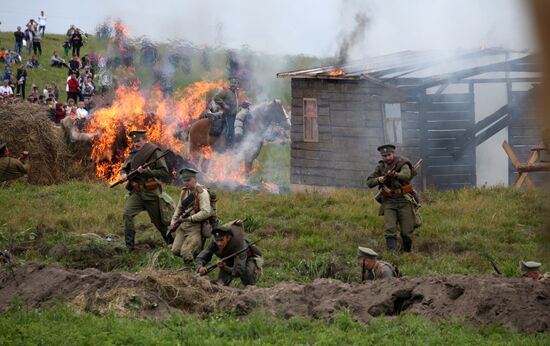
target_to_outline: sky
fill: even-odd
[[[111,0],[77,1],[28,0],[19,2],[4,1],[0,9],[0,31],[12,31],[19,25],[23,27],[31,17],[36,19],[42,9],[48,18],[47,32],[64,33],[72,23],[92,34],[96,26],[107,18],[120,19],[128,26],[131,36],[147,36],[159,42],[175,38],[185,39],[197,44],[222,45],[229,48],[236,48],[246,45],[253,50],[276,54],[301,54],[327,57],[336,55],[343,39],[350,35],[356,25],[355,17],[359,13],[366,15],[368,22],[364,31],[350,51],[352,59],[410,50],[446,50],[497,46],[513,49],[534,49],[528,8],[523,0],[317,0],[233,0],[163,0],[147,1]]]

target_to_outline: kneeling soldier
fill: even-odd
[[[212,208],[210,202],[210,195],[205,187],[197,183],[196,176],[199,171],[189,168],[180,169],[180,174],[184,184],[181,195],[169,228],[169,232],[175,232],[176,234],[171,250],[174,255],[182,257],[184,261],[192,264],[194,259],[201,250],[203,246],[202,223],[208,220],[212,214]]]
[[[362,269],[362,281],[369,280],[374,280],[387,278],[394,277],[401,277],[400,272],[398,268],[394,265],[390,263],[382,261],[379,261],[376,259],[378,255],[376,252],[369,248],[363,247],[358,247],[358,254],[357,258],[358,262]]]
[[[261,269],[263,261],[260,250],[246,239],[245,240],[243,228],[234,222],[217,227],[212,230],[213,239],[209,246],[198,255],[195,261],[198,268],[198,274],[205,275],[208,271],[206,265],[211,261],[213,253],[220,258],[224,258],[246,249],[237,255],[217,264],[219,271],[217,282],[227,286],[229,285],[234,277],[239,277],[244,285],[255,285]]]

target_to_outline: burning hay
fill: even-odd
[[[13,157],[25,150],[29,151],[31,167],[28,176],[28,182],[35,184],[53,184],[76,178],[90,178],[93,173],[82,164],[85,153],[78,150],[74,153],[66,142],[63,130],[54,126],[53,122],[48,117],[47,111],[44,107],[28,103],[18,103],[14,104],[7,104],[0,106],[0,118],[2,122],[0,129],[0,140],[7,143]]]

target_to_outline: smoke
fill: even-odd
[[[352,31],[348,34],[342,37],[338,51],[336,66],[341,68],[347,62],[349,58],[350,50],[357,45],[362,44],[364,39],[366,30],[370,22],[370,18],[364,13],[357,13],[354,18],[355,22],[355,25]]]

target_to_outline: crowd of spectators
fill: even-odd
[[[0,49],[0,65],[4,65],[0,72],[2,77],[0,85],[0,104],[24,102],[29,102],[43,105],[49,109],[52,120],[58,123],[65,117],[69,116],[78,119],[87,119],[93,106],[93,98],[96,94],[95,76],[94,72],[98,65],[98,59],[95,55],[88,53],[80,59],[81,49],[85,42],[86,36],[80,29],[72,25],[67,32],[65,41],[62,46],[66,57],[62,57],[54,50],[51,56],[49,66],[42,66],[39,61],[43,53],[42,45],[48,21],[43,10],[37,20],[30,19],[24,31],[19,25],[14,32],[14,48]],[[48,69],[50,68],[67,68],[68,76],[65,88],[66,96],[66,102],[61,101],[65,95],[60,95],[60,91],[55,83],[50,83],[41,88],[32,82],[29,86],[29,69]],[[72,58],[68,60],[68,53],[72,47]],[[25,54],[27,60],[22,60]]]

